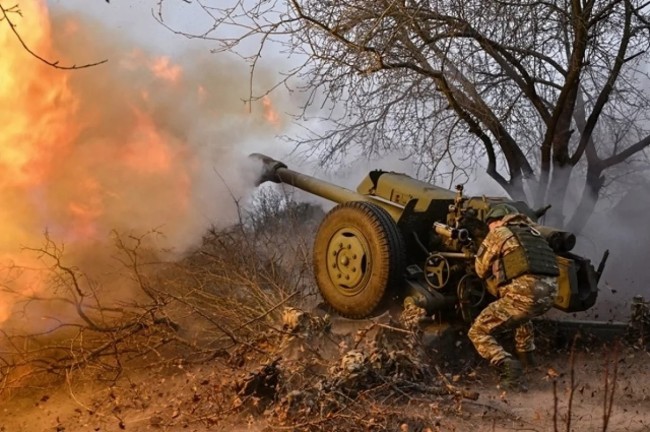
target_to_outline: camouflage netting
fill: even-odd
[[[346,427],[333,421],[361,405],[380,400],[384,403],[404,399],[411,399],[423,394],[475,399],[478,395],[455,387],[431,362],[426,349],[420,341],[421,333],[418,322],[425,315],[423,310],[414,305],[407,305],[397,324],[387,317],[371,321],[363,327],[344,335],[331,333],[330,316],[316,316],[295,308],[286,308],[283,314],[283,334],[279,341],[275,359],[242,376],[236,384],[237,395],[235,405],[267,417],[271,423],[290,424],[298,430],[320,430],[327,425],[329,430]],[[247,398],[248,404],[242,403]]]

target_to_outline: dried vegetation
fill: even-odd
[[[27,268],[8,267],[3,288],[6,294],[21,297],[13,319],[0,333],[0,388],[6,415],[0,426],[12,430],[46,424],[49,430],[196,430],[388,431],[499,430],[507,424],[525,428],[531,424],[516,406],[518,399],[495,391],[494,378],[473,354],[461,334],[447,346],[452,352],[443,353],[425,342],[419,322],[423,311],[409,306],[398,316],[387,314],[372,320],[357,322],[332,317],[316,306],[319,300],[311,275],[311,237],[322,215],[321,209],[271,194],[262,194],[249,212],[243,212],[239,222],[227,228],[208,230],[201,245],[176,262],[162,261],[152,246],[156,231],[139,236],[114,234],[115,258],[120,264],[117,280],[105,286],[68,262],[64,249],[47,236],[42,247],[31,251],[43,260],[48,290],[36,292],[18,291],[11,282]],[[585,424],[580,412],[581,381],[573,349],[554,354],[567,367],[537,371],[541,387],[547,387],[543,404],[549,409],[537,414],[545,419],[537,430],[567,430]],[[640,362],[647,353],[646,324],[634,328],[634,344],[618,349],[616,358],[597,362],[606,366],[600,403],[604,408],[602,420],[592,430],[609,430],[617,395],[618,366],[632,355]],[[40,315],[48,324],[37,329],[24,323]],[[648,319],[647,310],[639,308],[640,323]],[[650,397],[636,388],[635,401]],[[36,410],[41,416],[19,416]]]

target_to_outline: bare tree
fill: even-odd
[[[301,115],[306,115],[314,104],[321,104],[331,127],[324,132],[304,134],[298,141],[317,149],[324,162],[335,160],[357,146],[372,156],[396,150],[420,160],[425,173],[431,173],[444,160],[461,169],[483,164],[488,174],[512,197],[538,206],[551,202],[556,219],[564,216],[569,180],[579,175],[584,183],[582,196],[566,226],[577,231],[585,224],[606,184],[605,173],[623,163],[646,158],[650,135],[647,65],[650,21],[650,5],[643,0],[563,0],[558,2],[490,0],[381,0],[377,1],[287,0],[232,0],[227,7],[223,2],[194,1],[215,23],[204,32],[189,33],[175,28],[177,33],[221,42],[220,50],[235,51],[251,62],[253,72],[263,53],[280,46],[302,62],[285,76],[285,85],[299,77],[308,95]],[[171,0],[161,1],[157,17],[165,25],[163,6]]]

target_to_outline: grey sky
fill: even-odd
[[[156,21],[152,15],[152,10],[157,10],[157,0],[113,0],[109,3],[102,0],[46,0],[49,9],[52,14],[70,11],[81,13],[98,22],[110,33],[129,34],[141,45],[153,48],[164,53],[170,53],[203,43],[198,40],[190,40],[181,36],[174,34]],[[166,2],[165,10],[168,12],[165,18],[177,28],[192,29],[198,29],[208,24],[203,13],[193,13],[195,6],[178,1],[173,0]]]

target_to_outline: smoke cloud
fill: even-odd
[[[274,137],[283,130],[282,101],[268,98],[250,105],[243,102],[249,93],[249,70],[241,63],[230,62],[205,50],[186,51],[172,57],[141,47],[126,35],[103,29],[101,23],[68,12],[51,14],[42,0],[21,3],[23,17],[13,17],[30,48],[45,58],[66,65],[109,59],[106,64],[74,71],[57,70],[28,55],[4,24],[0,30],[2,48],[0,95],[4,122],[0,160],[0,195],[3,205],[0,253],[4,265],[34,266],[32,258],[21,251],[22,247],[41,248],[45,231],[53,242],[64,245],[66,254],[89,266],[101,267],[108,261],[111,232],[140,235],[153,229],[161,232],[155,247],[177,257],[198,242],[209,226],[223,226],[236,220],[236,201],[253,191],[255,174],[245,155],[272,147]],[[5,285],[26,293],[39,291],[39,282],[16,279],[5,275]],[[8,317],[11,301],[0,297],[0,323]],[[263,87],[270,84],[272,77],[258,68],[256,86]]]
[[[629,315],[631,302],[634,296],[643,296],[646,301],[650,300],[650,268],[648,264],[648,254],[650,250],[650,227],[648,223],[647,213],[650,208],[650,183],[646,180],[623,195],[613,207],[600,211],[593,215],[578,240],[581,244],[581,250],[597,264],[603,252],[608,249],[610,254],[599,284],[600,293],[597,303],[588,316],[600,319],[624,319]]]

